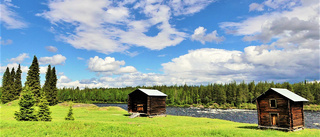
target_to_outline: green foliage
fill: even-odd
[[[49,93],[52,93],[48,95],[51,97],[47,99],[51,100],[49,101],[49,105],[53,106],[54,105],[58,104],[58,100],[57,96],[58,94],[58,90],[56,86],[57,84],[57,79],[58,81],[55,68],[54,66],[53,69],[51,71],[51,75],[50,79],[51,83],[50,81],[51,92]]]
[[[16,71],[14,79],[15,79],[14,82],[14,99],[18,99],[20,96],[20,94],[22,90],[21,74],[22,73],[21,68],[19,63],[19,65],[17,71]]]
[[[52,119],[50,114],[51,114],[50,108],[49,107],[49,103],[46,99],[45,94],[43,91],[42,94],[39,104],[38,103],[39,110],[37,114],[37,117],[38,121],[51,121]]]
[[[13,79],[12,74],[13,74],[15,73],[10,73],[9,68],[7,67],[5,72],[3,76],[2,85],[3,86],[2,91],[1,98],[1,102],[4,104],[13,100],[14,98],[13,89],[14,87],[12,86],[14,81],[14,77]]]
[[[28,86],[34,95],[34,96],[36,103],[38,103],[41,97],[40,92],[41,88],[40,83],[40,73],[39,64],[36,56],[34,56],[31,66],[29,67],[29,71],[28,71],[26,80],[25,85],[26,86]]]
[[[46,77],[45,75],[46,79],[43,87],[43,90],[45,93],[47,100],[48,101],[50,106],[56,105],[58,103],[57,94],[58,91],[56,86],[57,82],[57,78],[55,68],[54,66],[51,70],[51,65],[48,65],[48,70],[47,68]]]
[[[274,87],[281,88],[287,88],[301,96],[309,100],[311,104],[320,104],[320,83],[316,81],[314,82],[307,82],[297,83],[291,84],[287,82],[282,83],[264,82],[260,82],[256,83],[253,81],[249,83],[245,83],[244,81],[238,84],[234,82],[223,84],[212,84],[196,86],[181,85],[181,86],[174,85],[170,86],[162,85],[164,86],[140,87],[110,88],[91,88],[93,89],[86,88],[82,89],[76,88],[64,88],[58,90],[58,98],[60,102],[67,101],[71,101],[79,103],[126,103],[127,101],[128,94],[138,88],[156,89],[161,91],[168,95],[166,100],[166,104],[170,106],[183,106],[186,104],[190,105],[199,104],[206,104],[212,102],[222,105],[226,103],[230,103],[226,106],[233,104],[232,105],[238,108],[243,106],[239,106],[244,103],[253,103],[252,101],[261,94],[269,89]]]
[[[71,121],[75,120],[73,116],[73,110],[71,105],[70,105],[68,114],[67,115],[65,118],[65,120],[73,120]]]
[[[49,93],[51,92],[50,82],[51,78],[51,65],[48,65],[47,71],[45,77],[45,82],[42,88],[43,92],[44,92],[46,97],[49,97]],[[49,100],[48,98],[47,100]]]
[[[20,108],[20,111],[16,111],[14,115],[15,115],[15,119],[18,121],[36,121],[37,119],[36,115],[34,113],[34,109],[33,107],[35,103],[34,96],[32,92],[30,91],[29,87],[26,87],[23,92],[22,95],[22,96],[18,104],[19,104]]]
[[[8,66],[3,76],[2,83],[3,89],[2,87],[1,102],[5,104],[6,103],[19,98],[21,90],[22,90],[21,79],[21,73],[20,63],[17,71],[16,73],[13,67],[10,73]]]

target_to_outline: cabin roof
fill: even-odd
[[[149,96],[167,96],[167,95],[158,90],[152,89],[143,89],[139,88],[136,90],[139,90],[148,95]]]
[[[271,90],[276,92],[284,96],[294,102],[308,102],[308,100],[290,91],[286,89],[278,88],[271,88],[265,92],[255,99],[256,100],[265,94],[265,93],[270,91]]]

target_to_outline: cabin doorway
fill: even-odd
[[[271,125],[273,126],[277,126],[278,116],[277,114],[271,114]]]
[[[137,112],[142,113],[144,112],[143,105],[144,104],[137,104]]]

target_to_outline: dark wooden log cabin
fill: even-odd
[[[129,94],[128,95],[128,112],[131,113],[139,113],[149,115],[161,115],[166,113],[166,99],[167,95],[157,90],[147,89],[137,89]]]
[[[308,100],[286,89],[275,88],[271,88],[265,92],[255,99],[257,105],[258,119],[258,128],[267,128],[284,130],[293,131],[301,129],[304,129],[304,125],[305,121],[304,122],[303,102],[307,102]]]

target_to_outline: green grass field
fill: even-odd
[[[302,131],[292,132],[287,132],[272,130],[258,130],[256,124],[252,124],[238,123],[224,120],[204,118],[199,118],[180,116],[154,117],[155,118],[140,117],[132,119],[128,118],[127,111],[117,107],[107,107],[99,108],[93,105],[79,104],[74,104],[73,110],[75,119],[75,121],[65,121],[64,118],[67,114],[69,109],[67,104],[62,104],[51,107],[53,122],[22,122],[16,121],[13,117],[15,111],[19,110],[19,107],[16,101],[10,104],[0,105],[1,109],[0,114],[1,118],[0,123],[0,135],[4,137],[23,136],[102,136],[159,136],[163,137],[166,136],[170,137],[175,136],[241,136],[245,137],[252,136],[257,136],[261,137],[266,136],[291,136],[289,137],[298,136],[302,136],[315,137],[320,135],[320,130],[314,129],[306,129]]]

